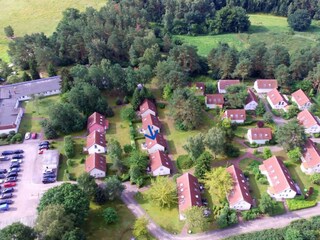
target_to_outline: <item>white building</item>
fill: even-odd
[[[226,110],[223,116],[223,118],[227,118],[231,120],[231,123],[244,123],[246,119],[246,113],[244,109],[229,109],[227,110]]]
[[[232,178],[234,183],[233,188],[227,197],[228,202],[231,209],[240,210],[249,210],[253,204],[253,200],[250,194],[249,189],[249,185],[241,170],[233,165],[232,165],[227,168],[227,170],[230,174]]]
[[[282,110],[286,111],[286,106],[288,106],[287,100],[284,97],[277,89],[274,89],[267,93],[267,100],[269,103],[272,109],[278,109],[276,110],[284,109]]]
[[[306,109],[305,109],[298,114],[297,119],[301,125],[305,128],[305,132],[309,134],[316,133],[320,133],[320,119],[316,116],[315,116]]]
[[[97,131],[94,131],[87,136],[86,144],[86,148],[83,150],[86,152],[88,152],[88,154],[101,153],[105,153],[107,149],[106,147],[106,143],[105,134]]]
[[[310,100],[306,95],[306,94],[300,89],[293,93],[292,92],[291,98],[292,102],[295,102],[300,110],[302,110],[309,109],[312,104]]]
[[[236,85],[240,84],[240,80],[219,80],[218,83],[218,92],[221,93],[226,93],[227,91],[227,87],[231,86],[232,85]]]
[[[257,93],[267,93],[273,90],[278,88],[278,85],[277,80],[273,79],[257,79],[254,83],[254,89],[255,89]]]
[[[255,110],[258,105],[259,101],[258,103],[258,99],[257,97],[251,89],[248,89],[248,96],[245,103],[244,109],[247,110]]]
[[[150,162],[150,169],[153,176],[157,176],[170,175],[173,167],[172,164],[172,162],[168,155],[162,151],[157,151],[153,153],[152,152],[149,156]]]
[[[277,200],[287,199],[296,197],[297,191],[297,190],[288,170],[285,166],[283,162],[279,160],[276,156],[274,156],[264,161],[263,160],[263,164],[259,166],[259,168],[262,174],[266,175],[267,178],[270,186],[269,187],[267,191],[269,195]]]
[[[88,156],[85,163],[85,169],[87,173],[88,173],[95,178],[104,178],[106,175],[107,166],[106,165],[106,159],[103,155],[96,153],[95,153]]]
[[[222,108],[224,103],[224,98],[223,94],[207,94],[205,97],[205,103],[207,108],[214,109],[218,107],[218,108]]]
[[[255,143],[261,145],[265,144],[272,139],[272,132],[271,128],[250,128],[247,133],[247,137],[249,141],[251,144]]]
[[[303,150],[301,158],[302,163],[301,164],[301,169],[304,173],[309,174],[320,173],[320,153],[318,149],[314,143],[313,144],[312,140],[308,139],[303,149]]]

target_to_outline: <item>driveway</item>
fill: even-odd
[[[6,150],[21,149],[25,150],[23,162],[21,166],[22,171],[19,173],[17,185],[13,194],[15,196],[11,199],[15,202],[10,206],[10,211],[2,212],[0,214],[0,229],[14,222],[19,221],[27,225],[32,226],[34,223],[36,216],[36,208],[43,193],[50,188],[57,185],[62,183],[47,184],[49,185],[42,184],[41,179],[41,162],[37,160],[37,156],[38,146],[39,140],[29,140],[22,144],[17,144],[5,146],[0,146],[0,152]],[[0,162],[0,168],[9,168],[10,161],[5,162]]]
[[[271,110],[268,101],[267,103],[267,99],[261,94],[259,94],[260,99],[261,99],[265,106],[266,111],[270,112],[273,116],[273,120],[275,124],[279,126],[279,125],[283,125],[287,123],[289,121],[287,120],[286,120],[280,117],[274,115]]]
[[[308,218],[319,215],[320,211],[320,203],[315,207],[292,212],[277,216],[273,217],[267,217],[246,222],[237,225],[226,229],[211,231],[203,233],[195,234],[182,234],[174,235],[167,232],[158,226],[148,215],[140,206],[135,200],[134,196],[138,191],[137,187],[129,183],[125,183],[126,188],[123,192],[121,197],[124,202],[131,211],[137,218],[141,217],[145,217],[149,219],[149,223],[148,228],[149,232],[155,237],[160,240],[164,239],[169,240],[205,240],[210,239],[214,240],[219,239],[223,239],[228,237],[251,232],[274,228],[279,228],[284,227],[293,221],[304,218]]]

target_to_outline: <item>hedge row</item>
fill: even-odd
[[[298,197],[294,199],[288,199],[286,200],[289,210],[292,211],[302,209],[309,208],[314,206],[318,203],[314,200],[306,200],[302,197]]]

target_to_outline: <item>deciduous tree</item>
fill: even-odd
[[[308,11],[304,9],[298,9],[293,13],[289,15],[287,20],[291,28],[296,31],[304,31],[308,29],[310,27],[311,23],[311,19],[310,15]]]
[[[189,228],[193,229],[194,228],[200,229],[201,230],[205,230],[208,226],[208,222],[204,215],[205,208],[203,207],[193,206],[185,212],[186,222]]]
[[[80,189],[82,189],[82,190],[89,199],[91,199],[94,195],[98,186],[95,181],[94,177],[89,174],[90,173],[84,172],[77,178],[77,182]]]
[[[114,208],[109,207],[103,210],[103,214],[104,222],[105,220],[106,224],[109,224],[116,223],[119,219],[117,212]]]
[[[105,184],[105,189],[106,195],[108,200],[112,201],[115,199],[120,197],[122,192],[125,188],[125,187],[122,183],[117,177],[118,176],[111,176],[107,178],[106,177]]]
[[[36,234],[34,230],[30,227],[23,224],[19,222],[15,222],[5,227],[0,230],[0,239],[3,240],[13,240],[11,239],[20,240],[32,240],[36,239]]]
[[[227,100],[227,101],[231,108],[242,108],[244,107],[247,96],[248,95],[246,86],[242,84],[238,84],[240,85],[232,85],[228,87],[227,86],[225,97]]]
[[[183,147],[188,153],[191,159],[195,162],[198,157],[202,154],[205,149],[204,141],[204,135],[201,133],[200,133],[196,135],[187,139],[186,143]]]
[[[214,155],[214,157],[215,159],[217,155],[223,153],[224,151],[224,146],[226,142],[226,138],[224,130],[218,127],[212,127],[207,133],[205,137],[204,141],[206,145],[211,151]]]
[[[200,155],[196,161],[195,171],[194,173],[197,178],[202,179],[205,175],[206,173],[210,171],[211,167],[211,162],[213,158],[213,157],[209,152],[205,151]]]

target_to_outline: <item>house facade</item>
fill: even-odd
[[[145,99],[142,104],[141,104],[139,108],[141,117],[143,118],[150,114],[156,116],[157,114],[157,110],[155,105],[151,100],[147,99]]]
[[[243,109],[229,109],[227,110],[226,110],[223,116],[223,118],[227,118],[231,120],[232,123],[244,123],[246,119],[246,111]]]
[[[255,143],[261,145],[265,144],[272,139],[272,132],[271,128],[250,128],[247,133],[247,137],[249,141],[251,144]]]
[[[277,89],[273,89],[267,93],[267,100],[270,105],[272,109],[278,109],[276,110],[284,109],[282,110],[286,111],[286,106],[288,106],[287,100],[284,97]]]
[[[303,149],[301,159],[301,169],[304,173],[309,174],[320,173],[320,152],[312,140],[308,139]]]
[[[258,99],[254,92],[250,89],[248,89],[248,96],[247,96],[244,108],[246,110],[252,110],[254,111],[258,105]]]
[[[194,206],[198,206],[198,207],[202,206],[202,201],[200,187],[199,183],[196,177],[195,177],[189,173],[186,173],[176,179],[177,186],[178,202],[179,212],[179,216],[180,220],[184,220],[186,219],[185,215],[185,211],[189,209]]]
[[[250,194],[249,190],[249,186],[248,182],[243,174],[243,172],[238,168],[233,165],[232,165],[227,168],[227,170],[230,174],[232,178],[234,183],[233,188],[229,194],[228,193],[227,199],[229,203],[230,208],[233,209],[242,211],[243,210],[249,210],[253,204],[253,200]]]
[[[104,178],[106,175],[107,166],[106,163],[106,158],[102,155],[97,153],[93,153],[87,157],[85,164],[85,169],[87,173],[88,173],[95,178]]]
[[[150,163],[150,169],[153,176],[157,176],[170,175],[173,167],[172,162],[168,155],[162,151],[159,151],[159,150],[149,155]]]
[[[227,87],[231,86],[232,85],[236,85],[240,84],[240,80],[219,80],[218,83],[218,92],[220,93],[224,93],[228,92],[226,91]]]
[[[85,152],[88,152],[88,154],[101,153],[105,153],[107,149],[105,135],[104,133],[99,133],[101,132],[94,131],[88,135],[86,141],[86,145]]]
[[[310,100],[304,92],[300,89],[293,93],[292,92],[291,98],[292,102],[296,103],[300,111],[301,110],[309,109],[312,104]]]
[[[101,133],[105,133],[108,128],[108,122],[102,114],[95,112],[93,114],[88,117],[87,125],[87,129],[88,133],[90,133],[94,131],[101,132]]]
[[[320,119],[316,116],[313,115],[310,111],[306,109],[302,111],[297,115],[297,119],[299,122],[304,128],[306,133],[309,134],[316,133],[320,133]]]
[[[278,88],[278,83],[276,79],[257,79],[254,83],[254,88],[257,93],[267,93],[273,90]]]
[[[158,117],[151,114],[149,114],[142,118],[142,133],[145,134],[151,134],[149,132],[148,126],[150,126],[153,131],[153,132],[158,131],[160,134],[161,127],[161,123],[158,118]]]
[[[205,97],[205,103],[207,108],[214,109],[218,107],[218,108],[222,108],[224,104],[224,98],[223,94],[207,94]]]
[[[269,195],[277,200],[288,199],[293,198],[297,195],[297,190],[288,170],[285,166],[284,163],[275,156],[272,156],[272,157],[262,162],[264,163],[258,167],[263,175],[264,174],[267,177],[269,184],[268,190],[267,191]]]
[[[146,148],[149,154],[155,153],[157,151],[165,151],[166,149],[166,142],[162,134],[160,133],[158,134],[157,134],[154,140],[150,138],[146,137]]]

